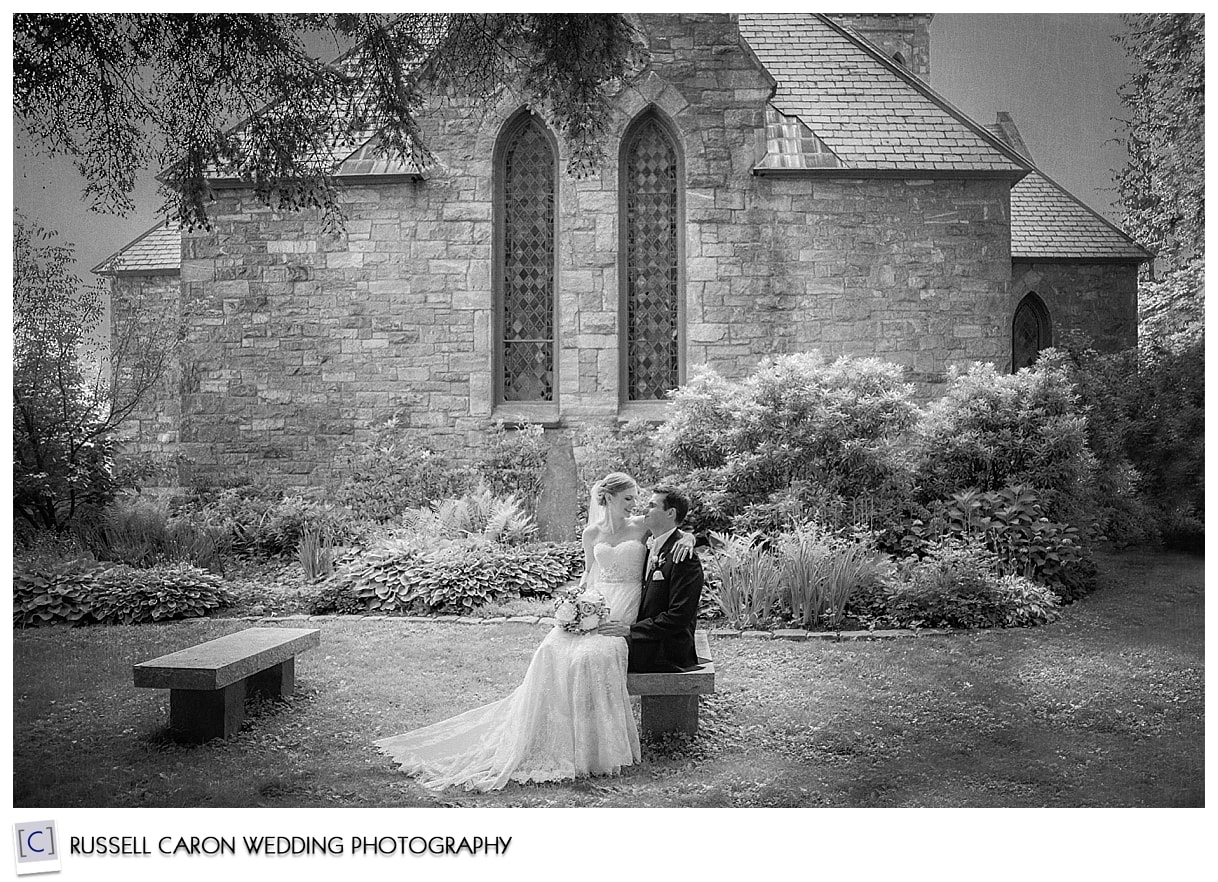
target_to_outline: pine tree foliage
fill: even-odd
[[[613,14],[67,14],[14,14],[14,115],[42,149],[72,157],[87,182],[85,197],[97,210],[129,211],[135,178],[147,167],[162,169],[166,213],[188,228],[208,225],[209,173],[248,182],[265,204],[280,209],[317,208],[332,225],[342,223],[332,174],[345,154],[371,140],[382,154],[411,166],[426,167],[433,159],[418,122],[432,102],[457,99],[485,104],[505,88],[519,89],[522,99],[548,115],[567,140],[570,172],[583,175],[598,167],[608,115],[606,92],[637,69],[646,52],[626,17]],[[308,48],[323,43],[342,53],[334,63],[322,62]]]

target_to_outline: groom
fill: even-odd
[[[600,626],[599,633],[609,636],[626,637],[629,647],[628,670],[632,672],[678,672],[698,665],[694,639],[695,621],[704,580],[701,564],[696,554],[691,554],[679,562],[674,559],[673,548],[683,533],[678,529],[689,511],[689,499],[677,490],[657,487],[651,498],[645,516],[645,523],[651,535],[639,615],[635,623],[629,626],[615,622]]]

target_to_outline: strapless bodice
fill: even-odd
[[[639,582],[648,549],[641,541],[629,540],[615,545],[600,543],[594,547],[594,555],[599,568],[601,581],[628,582]]]
[[[594,555],[599,573],[597,579],[596,586],[605,595],[611,618],[625,624],[631,624],[636,620],[642,593],[642,572],[647,552],[646,546],[636,539],[613,545],[598,543],[594,548]]]

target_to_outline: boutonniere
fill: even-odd
[[[662,566],[666,565],[668,561],[667,554],[662,553],[655,558],[653,562],[653,569],[658,570]]]

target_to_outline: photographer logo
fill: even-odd
[[[42,821],[18,823],[14,824],[14,837],[16,872],[18,876],[60,871],[57,833],[54,821]]]

